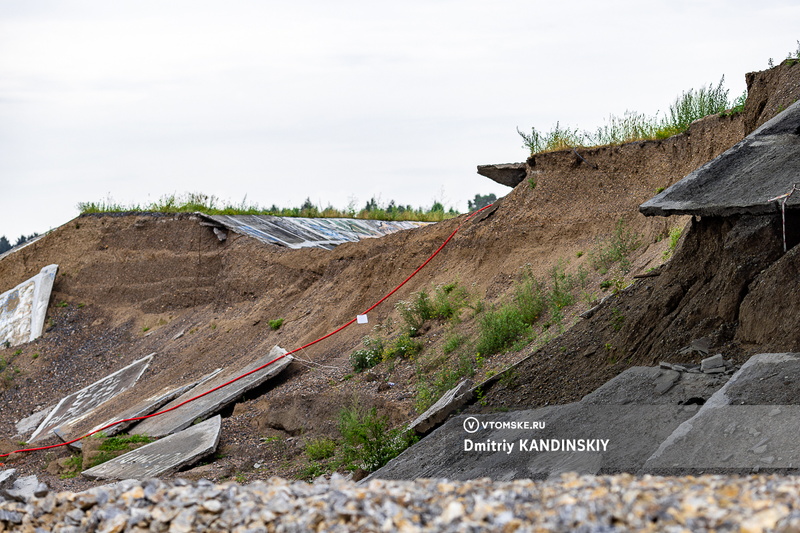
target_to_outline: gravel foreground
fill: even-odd
[[[328,480],[321,478],[311,484],[275,478],[247,485],[158,480],[130,481],[94,488],[81,493],[51,492],[24,502],[0,503],[0,531],[104,532],[281,531],[562,531],[593,532],[632,531],[685,531],[800,532],[800,477],[758,476],[743,477],[713,476],[688,477],[580,476],[569,473],[556,480],[499,482],[483,479],[462,482],[442,480],[391,481],[375,480],[363,486],[338,476]]]

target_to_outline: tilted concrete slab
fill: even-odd
[[[41,336],[45,321],[46,312],[55,278],[59,265],[47,265],[37,275],[0,295],[0,345],[7,343],[9,347],[32,341]]]
[[[51,405],[24,418],[17,422],[15,426],[17,433],[16,437],[22,437],[22,440],[28,442],[28,436],[34,432],[45,418],[55,407],[55,405]]]
[[[725,216],[737,214],[765,214],[779,212],[778,206],[769,200],[789,192],[793,184],[800,182],[800,100],[764,124],[733,147],[640,206],[640,211],[647,216],[689,215],[710,216]],[[786,204],[787,208],[800,206],[800,193],[795,193]]]
[[[191,464],[216,451],[220,436],[221,416],[217,416],[170,436],[139,448],[99,465],[82,472],[82,476],[92,479],[143,479],[167,474],[175,471],[183,466]]]
[[[667,474],[695,474],[700,472],[742,474],[761,471],[800,471],[800,443],[797,439],[797,428],[800,423],[800,354],[771,353],[752,356],[732,378],[704,404],[696,415],[682,424],[665,440],[648,460],[642,471],[646,473]]]
[[[90,385],[62,399],[40,425],[32,435],[29,442],[35,442],[53,436],[52,432],[54,428],[60,427],[65,434],[69,434],[71,426],[90,415],[105,402],[133,385],[145,371],[155,354],[150,354]]]
[[[169,387],[121,412],[92,428],[89,433],[96,431],[114,422],[145,416],[154,412],[176,398],[213,378],[220,373],[222,369],[217,369],[200,379],[189,384],[177,387]],[[126,429],[137,422],[137,421],[119,423],[102,431],[108,436],[112,436]],[[66,438],[61,440],[71,440],[81,435],[71,435]]]
[[[473,397],[472,388],[473,384],[471,380],[462,380],[457,386],[447,392],[435,403],[408,426],[408,429],[420,435],[427,433],[436,426],[444,421],[456,410],[461,407]]]
[[[418,228],[430,224],[429,222],[404,221],[384,221],[360,219],[283,217],[264,215],[210,215],[198,214],[202,217],[239,234],[247,235],[263,242],[296,249],[300,248],[315,247],[330,249],[346,242],[354,242],[366,238],[380,237],[399,231]]]
[[[202,420],[218,412],[238,399],[248,391],[260,385],[280,373],[294,358],[289,354],[270,365],[235,382],[174,410],[145,420],[133,427],[131,433],[147,435],[153,437],[162,437],[176,432],[188,427],[197,420]],[[239,376],[255,370],[287,352],[276,345],[266,356],[262,357],[243,368],[239,368],[222,373],[202,386],[192,390],[166,405],[161,411],[170,409],[193,397],[211,390]]]

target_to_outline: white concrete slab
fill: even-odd
[[[39,426],[32,435],[29,442],[35,442],[53,436],[52,432],[54,428],[60,427],[65,434],[69,434],[71,426],[90,415],[105,402],[131,386],[138,380],[146,369],[155,354],[150,354],[84,388],[63,398]]]
[[[32,341],[41,336],[45,320],[46,312],[55,278],[59,265],[50,265],[43,268],[40,273],[12,289],[0,294],[0,344],[8,343],[9,347]]]
[[[221,425],[221,416],[217,416],[170,436],[139,448],[99,465],[82,472],[82,476],[92,479],[144,479],[174,472],[183,466],[188,465],[215,451],[219,441]]]

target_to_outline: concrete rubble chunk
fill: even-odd
[[[36,275],[4,293],[0,294],[0,345],[7,343],[8,346],[15,346],[32,341],[41,336],[44,326],[46,313],[58,265],[47,265]]]
[[[17,432],[17,436],[24,437],[26,441],[27,438],[40,424],[43,420],[55,407],[55,405],[51,405],[51,406],[36,412],[25,418],[18,421],[15,427]]]
[[[92,479],[143,479],[167,474],[175,471],[184,466],[189,465],[214,452],[218,445],[221,427],[221,416],[216,416],[182,431],[129,452],[109,461],[82,472],[82,476]]]
[[[779,203],[770,200],[788,193],[800,175],[800,100],[754,131],[744,139],[712,161],[702,166],[639,207],[640,211],[648,216],[691,215],[702,216],[726,216],[744,214],[762,215],[779,212]],[[800,195],[795,193],[787,200],[786,207],[790,209],[800,206]]]
[[[726,363],[721,353],[715,355],[702,360],[700,370],[706,373],[715,373],[718,368],[720,372],[724,372],[725,370]]]
[[[133,427],[131,433],[142,434],[158,438],[174,433],[188,427],[197,420],[202,420],[211,416],[237,400],[248,391],[264,383],[278,374],[294,360],[291,355],[283,356],[287,352],[276,345],[268,354],[254,361],[249,365],[224,372],[200,386],[195,388],[169,403],[163,409],[169,409],[193,397],[211,390],[233,379],[263,366],[276,359],[274,363],[231,384],[167,413],[145,420]]]
[[[17,472],[14,468],[0,471],[0,489],[12,488],[14,482],[17,478]]]
[[[421,435],[426,433],[436,426],[443,422],[451,414],[470,400],[473,394],[472,389],[472,380],[464,379],[455,387],[448,391],[433,405],[410,424],[407,428]]]
[[[477,165],[477,173],[498,183],[510,187],[515,187],[525,179],[527,171],[527,167],[526,163],[510,163],[506,164]]]
[[[150,354],[78,391],[63,398],[39,426],[32,435],[29,442],[35,442],[52,436],[52,430],[59,427],[64,434],[70,434],[71,426],[94,413],[96,409],[108,400],[135,384],[144,372],[155,354]]]
[[[0,495],[6,499],[25,503],[35,497],[34,493],[40,490],[38,477],[34,475],[23,477],[15,480],[11,488],[5,489],[0,489]]]

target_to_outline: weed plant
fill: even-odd
[[[380,338],[365,336],[361,341],[367,349],[356,350],[349,357],[351,365],[356,372],[361,372],[375,366],[381,362],[383,358],[383,342]]]
[[[457,385],[462,379],[474,376],[476,363],[475,359],[463,353],[454,363],[449,363],[442,366],[430,379],[422,375],[422,371],[418,370],[417,395],[415,399],[415,409],[421,414],[437,401],[443,394]]]
[[[418,335],[425,322],[435,319],[458,321],[460,312],[464,308],[470,306],[471,296],[466,289],[454,282],[448,284],[437,286],[432,297],[424,290],[415,293],[409,301],[401,301],[395,306],[405,325],[406,330],[409,336],[413,337]]]
[[[312,461],[317,461],[330,458],[334,456],[336,451],[336,442],[330,438],[322,437],[321,438],[313,439],[307,442],[305,446],[305,453]]]
[[[342,445],[343,459],[350,463],[351,467],[362,468],[368,472],[372,472],[383,466],[413,443],[415,439],[408,433],[399,428],[389,429],[388,417],[378,415],[375,408],[366,409],[356,404],[341,411],[338,420],[338,429],[342,437]]]
[[[523,138],[523,147],[528,149],[531,154],[568,149],[578,147],[590,147],[620,144],[639,140],[662,139],[685,132],[694,121],[712,114],[719,113],[733,114],[743,111],[746,93],[732,102],[728,100],[728,90],[724,88],[724,75],[717,85],[703,86],[698,90],[691,89],[682,93],[669,107],[664,117],[657,113],[653,117],[633,111],[626,111],[622,117],[610,115],[606,123],[593,132],[561,126],[559,122],[549,131],[539,131],[534,126],[529,134],[517,128],[517,132]]]
[[[617,223],[614,231],[612,235],[606,242],[602,243],[595,249],[589,253],[589,261],[593,268],[602,274],[607,273],[611,266],[618,262],[622,262],[621,268],[624,272],[629,267],[629,263],[626,264],[628,255],[637,249],[641,244],[641,236],[626,226],[624,220],[620,219]]]

